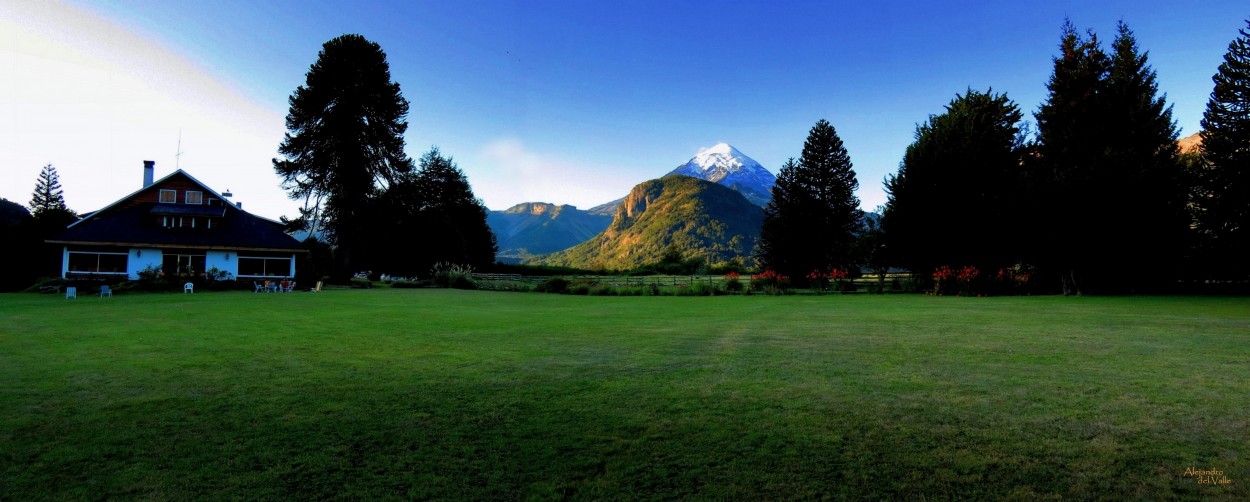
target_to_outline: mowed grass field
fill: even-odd
[[[380,290],[280,294],[224,293],[123,295],[108,299],[0,294],[0,499],[522,499],[811,499],[815,498],[1002,499],[1250,499],[1250,299],[1183,297],[1064,298],[1060,297],[962,298],[914,296],[592,297],[440,290]],[[1186,475],[1189,469],[1221,471],[1214,479]]]

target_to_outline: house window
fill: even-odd
[[[176,190],[162,189],[159,192],[159,203],[176,203]]]
[[[238,259],[238,277],[287,277],[291,276],[291,262],[290,258],[247,257],[240,256]]]
[[[126,253],[80,252],[70,251],[68,258],[69,272],[75,274],[117,274],[122,275],[127,274],[128,257]]]
[[[201,205],[203,198],[203,193],[200,191],[185,191],[185,204],[194,205]]]
[[[165,253],[162,257],[162,270],[167,274],[192,274],[197,275],[202,274],[205,270],[206,259],[204,255],[177,254]]]

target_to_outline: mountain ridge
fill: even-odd
[[[516,261],[534,255],[540,255],[569,248],[590,238],[602,231],[611,223],[611,218],[592,214],[570,205],[539,202],[528,202],[515,205],[502,211],[489,211],[487,217],[487,223],[495,234],[498,248],[497,259],[504,261]]]
[[[671,250],[677,250],[685,258],[702,258],[711,264],[726,262],[734,259],[749,260],[763,220],[763,209],[748,200],[743,194],[728,187],[699,178],[670,174],[658,179],[644,182],[634,187],[618,206],[612,222],[605,230],[583,243],[531,262],[540,264],[592,269],[627,270],[658,262]]]

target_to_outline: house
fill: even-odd
[[[239,279],[261,279],[290,278],[294,276],[297,255],[305,252],[298,241],[285,233],[281,223],[244,212],[240,204],[231,203],[223,194],[214,191],[181,169],[153,182],[154,161],[144,161],[142,188],[97,211],[85,215],[48,242],[62,245],[62,278],[138,279],[140,270],[160,268],[165,274],[200,275],[213,268]]]

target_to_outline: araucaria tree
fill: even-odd
[[[1170,108],[1157,93],[1155,74],[1139,51],[1131,31],[1121,22],[1110,57],[1103,51],[1095,35],[1082,36],[1067,22],[1048,88],[1050,94],[1037,113],[1041,172],[1035,178],[1045,181],[1038,187],[1039,220],[1041,264],[1059,275],[1065,293],[1128,291],[1167,283],[1179,268],[1179,250],[1186,231],[1183,216],[1185,193],[1175,140],[1177,135]]]
[[[889,198],[882,220],[889,250],[898,264],[925,275],[940,266],[976,266],[984,270],[993,270],[1019,262],[1024,258],[1020,237],[1028,230],[1020,211],[1023,198],[1021,163],[1024,145],[1019,125],[1022,115],[1018,107],[1004,95],[969,90],[951,101],[943,114],[932,116],[916,130],[916,139],[907,149],[897,174],[889,176],[885,183]]]
[[[63,192],[56,169],[52,164],[47,164],[42,169],[37,180],[30,204],[31,215],[37,218],[42,218],[54,213],[63,213],[69,211],[64,200]]]
[[[497,249],[494,234],[486,223],[487,209],[474,195],[466,177],[450,157],[444,157],[437,148],[433,148],[420,158],[418,171],[402,174],[379,198],[378,211],[387,214],[388,218],[375,221],[372,264],[379,269],[399,275],[419,275],[428,273],[433,265],[444,262],[481,268],[493,264]]]
[[[1250,252],[1250,30],[1250,19],[1246,28],[1239,30],[1240,36],[1232,41],[1213,79],[1215,84],[1201,122],[1202,151],[1206,166],[1199,181],[1203,197],[1197,201],[1197,222],[1206,250],[1205,256],[1214,269],[1212,273],[1223,278],[1242,280],[1250,279],[1250,266],[1246,263]]]
[[[66,206],[56,167],[48,163],[42,169],[37,179],[30,204],[30,231],[28,235],[33,241],[24,245],[33,246],[24,262],[30,264],[26,271],[34,270],[38,275],[53,275],[58,273],[60,264],[60,252],[43,242],[61,232],[78,218],[77,214]],[[22,241],[21,235],[14,235],[14,243]]]
[[[401,96],[399,84],[392,82],[386,55],[378,45],[359,35],[341,35],[325,43],[318,59],[307,72],[305,85],[298,87],[289,99],[290,107],[286,122],[288,131],[279,149],[284,158],[273,160],[273,165],[290,197],[305,202],[297,223],[319,227],[336,247],[336,255],[342,272],[355,272],[366,236],[363,231],[374,216],[371,212],[374,199],[401,175],[411,170],[413,161],[405,154],[403,135],[407,128],[408,102]]]
[[[766,207],[760,238],[757,244],[756,255],[762,267],[799,279],[814,271],[826,272],[833,268],[852,269],[855,265],[855,236],[862,228],[859,200],[854,193],[858,185],[849,155],[833,126],[822,118],[810,131],[799,160],[790,159],[782,167],[772,190],[772,199]]]

